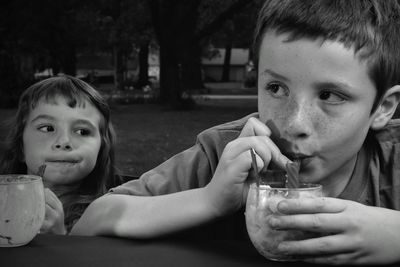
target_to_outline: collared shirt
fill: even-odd
[[[155,168],[143,174],[139,179],[130,181],[110,190],[110,193],[143,196],[150,196],[166,194],[206,186],[212,178],[222,153],[227,143],[237,138],[245,124],[250,117],[259,117],[256,112],[241,119],[213,127],[204,131],[198,135],[196,144],[190,148],[174,156]],[[392,120],[385,128],[377,132],[370,131],[366,140],[358,155],[354,171],[348,183],[343,191],[338,197],[359,202],[368,205],[400,210],[400,120]],[[229,220],[237,224],[233,232],[239,235],[243,235],[244,220],[243,209],[232,216]],[[238,225],[234,220],[243,220]],[[227,228],[222,227],[218,230]]]

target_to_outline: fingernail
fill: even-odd
[[[284,201],[279,202],[277,206],[278,210],[278,211],[282,212],[287,210],[288,206],[289,207],[287,202],[283,200]]]
[[[280,220],[278,218],[271,216],[269,220],[268,221],[269,224],[271,228],[275,228],[279,227],[279,224]]]

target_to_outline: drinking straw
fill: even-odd
[[[256,182],[257,188],[259,187],[260,183],[260,178],[258,169],[257,165],[255,152],[253,148],[251,148],[250,151],[252,159],[252,168],[254,169]]]
[[[286,170],[287,174],[286,185],[287,188],[298,188],[299,186],[299,179],[300,161],[298,160],[293,161],[295,162],[288,162],[286,165]]]
[[[40,166],[39,166],[37,174],[38,176],[43,177],[46,167],[46,165],[44,164]]]

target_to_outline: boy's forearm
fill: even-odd
[[[200,188],[166,195],[146,197],[142,197],[125,195],[107,195],[100,198],[92,203],[72,229],[71,234],[76,235],[112,235],[131,238],[148,238],[155,237],[171,233],[198,225],[214,219],[216,215],[206,196],[204,188]]]

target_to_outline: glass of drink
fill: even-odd
[[[0,247],[13,247],[25,245],[33,239],[39,231],[44,219],[45,211],[45,206],[44,191],[42,179],[40,176],[32,175],[26,175],[10,174],[8,175],[0,175]]]
[[[284,177],[284,171],[269,171],[259,185],[252,183],[249,189],[246,205],[245,217],[247,230],[250,238],[254,246],[259,253],[265,257],[271,260],[285,261],[296,260],[294,256],[280,254],[277,248],[282,241],[297,240],[302,240],[318,236],[314,233],[297,230],[277,230],[269,228],[268,220],[271,215],[280,213],[276,210],[279,202],[285,199],[313,198],[318,197],[322,197],[322,186],[317,184],[301,183],[298,188],[285,188],[279,179],[272,180],[271,184],[267,185],[265,180],[272,174],[275,178],[280,176]]]

